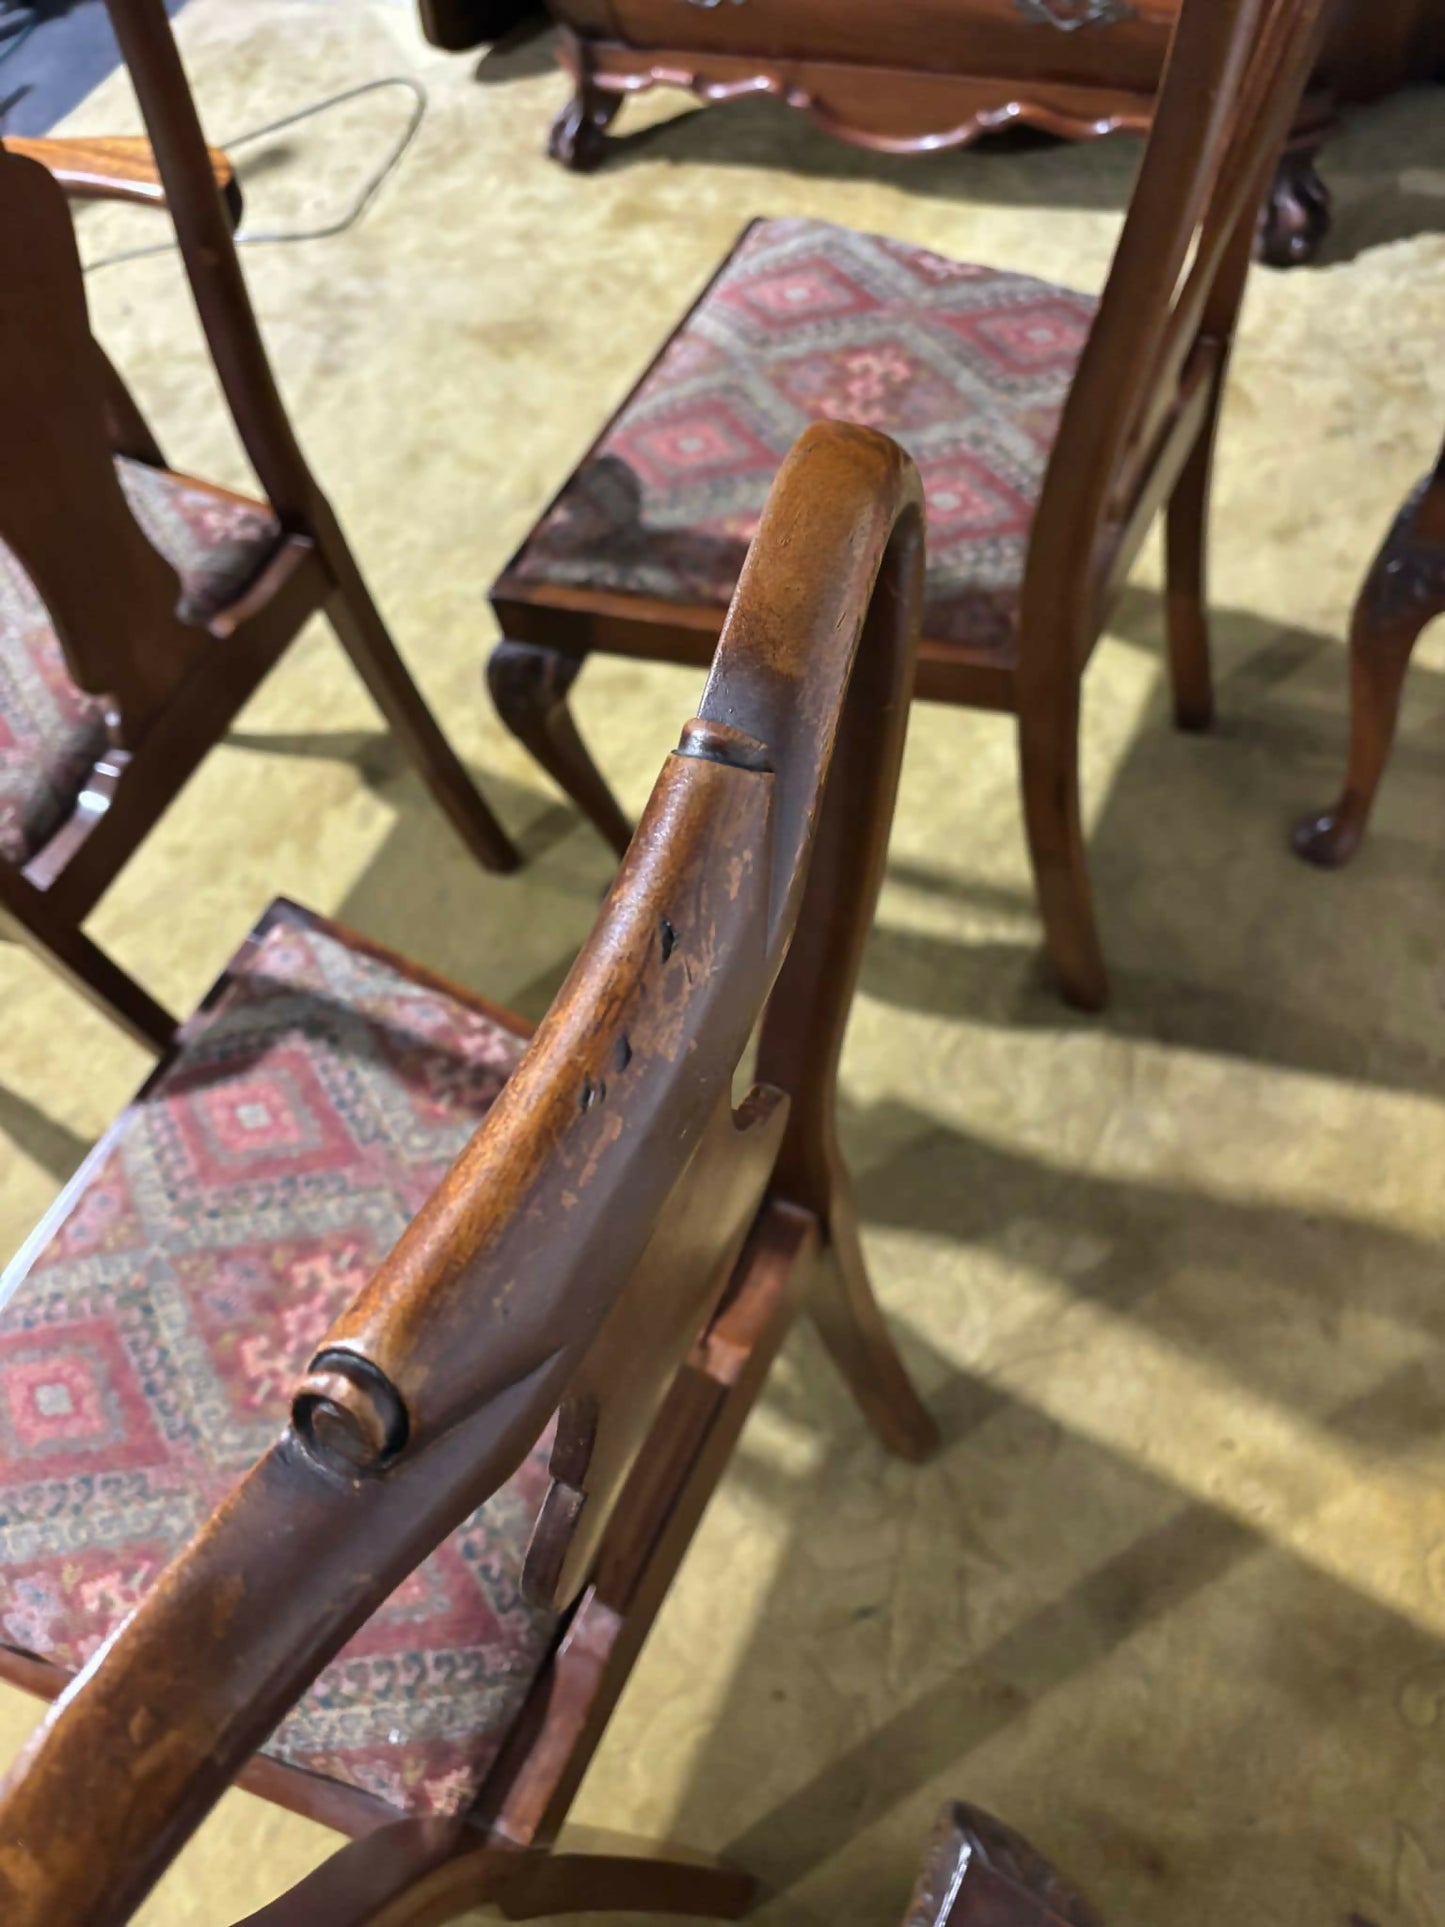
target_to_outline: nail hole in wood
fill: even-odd
[[[618,1073],[625,1071],[631,1060],[633,1054],[628,1037],[624,1034],[617,1039],[614,1048],[614,1062]]]
[[[664,915],[660,920],[661,951],[662,958],[665,963],[670,957],[676,944],[677,939],[675,929]]]

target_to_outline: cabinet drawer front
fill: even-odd
[[[638,47],[710,50],[775,58],[836,60],[913,70],[1091,82],[1151,91],[1156,85],[1178,0],[607,0],[616,35]],[[554,0],[554,11],[567,17],[569,0]]]

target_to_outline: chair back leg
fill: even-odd
[[[1108,979],[1096,926],[1083,828],[1079,770],[1080,679],[1076,673],[1046,681],[1039,677],[1020,689],[1019,716],[1020,769],[1026,830],[1049,959],[1064,999],[1079,1009],[1097,1012],[1108,1002]]]
[[[582,667],[582,659],[542,645],[504,639],[493,649],[486,672],[492,699],[502,721],[620,857],[626,853],[633,829],[580,737],[568,704],[568,695]]]
[[[172,1042],[178,1021],[74,923],[57,914],[45,895],[16,870],[0,863],[0,932],[26,945],[91,1002],[140,1043],[159,1053]]]
[[[360,676],[437,803],[476,860],[491,871],[505,873],[517,869],[521,857],[442,732],[405,665],[338,530],[335,541],[320,544],[338,586],[327,604],[327,615]]]

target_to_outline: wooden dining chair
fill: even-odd
[[[1135,190],[1103,298],[806,218],[753,223],[494,584],[491,597],[503,638],[490,660],[490,687],[504,721],[617,849],[625,846],[628,825],[578,736],[566,699],[583,662],[593,651],[685,663],[706,661],[776,463],[808,419],[857,419],[891,433],[914,455],[923,475],[929,515],[929,567],[917,694],[928,699],[1017,713],[1025,819],[1049,954],[1066,998],[1087,1009],[1105,1003],[1108,983],[1092,910],[1080,806],[1078,747],[1081,673],[1155,514],[1166,513],[1169,652],[1178,725],[1202,729],[1213,711],[1204,605],[1206,517],[1215,426],[1259,212],[1319,37],[1323,0],[1183,0]]]
[[[519,1019],[289,905],[275,905],[11,1268],[0,1301],[0,1674],[48,1694],[83,1672],[0,1790],[0,1916],[8,1927],[91,1927],[124,1920],[232,1780],[358,1837],[249,1927],[422,1927],[489,1899],[511,1919],[582,1907],[735,1916],[753,1892],[745,1874],[684,1861],[553,1853],[557,1829],[794,1311],[804,1300],[883,1445],[913,1459],[937,1437],[887,1334],[867,1278],[833,1115],[839,1051],[884,863],[916,654],[924,536],[918,475],[893,443],[863,428],[818,425],[782,464],[699,707],[666,765],[590,939],[535,1035]]]
[[[920,1872],[902,1927],[1104,1927],[1100,1916],[1022,1836],[978,1808],[952,1801],[939,1813]]]
[[[0,931],[26,942],[141,1039],[162,1046],[174,1030],[174,1019],[83,932],[84,918],[310,616],[323,610],[395,733],[474,856],[494,870],[515,866],[516,852],[427,709],[374,606],[343,533],[300,450],[271,372],[231,238],[228,165],[208,153],[161,0],[109,0],[114,25],[141,104],[155,162],[141,149],[0,146],[0,422],[7,454],[0,466]],[[168,209],[217,375],[265,497],[255,501],[170,470],[138,409],[90,332],[81,269],[62,182],[75,193],[157,201]]]
[[[1306,817],[1294,830],[1294,848],[1301,857],[1321,867],[1339,868],[1350,860],[1363,838],[1394,739],[1405,678],[1415,644],[1426,626],[1445,612],[1445,451],[1444,447],[1433,473],[1423,479],[1403,504],[1365,578],[1354,609],[1350,634],[1350,731],[1348,761],[1342,794],[1332,808]]]

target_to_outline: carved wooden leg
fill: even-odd
[[[587,172],[594,170],[605,157],[607,144],[606,130],[619,110],[622,97],[618,93],[602,91],[585,69],[574,77],[574,92],[553,123],[548,139],[547,150],[550,156],[572,171]]]
[[[1331,810],[1301,820],[1293,833],[1295,853],[1321,867],[1340,867],[1350,860],[1362,839],[1393,740],[1404,680],[1415,642],[1428,621],[1445,612],[1445,460],[1417,489],[1403,507],[1367,576],[1353,614],[1350,644],[1350,745],[1343,793]]]
[[[626,852],[633,830],[580,738],[567,703],[568,694],[582,667],[582,659],[534,644],[502,640],[493,651],[486,670],[493,699],[501,719],[620,856]]]
[[[938,1426],[923,1404],[896,1349],[872,1289],[860,1241],[855,1208],[844,1167],[838,1159],[831,1182],[826,1224],[827,1241],[810,1297],[810,1309],[823,1341],[879,1440],[891,1452],[914,1463],[928,1458],[939,1446]]]
[[[1331,194],[1315,168],[1319,144],[1290,149],[1282,157],[1261,221],[1258,243],[1259,257],[1272,266],[1287,267],[1304,264],[1312,260],[1331,225]]]
[[[1201,731],[1209,727],[1215,717],[1207,615],[1207,531],[1212,469],[1220,391],[1217,386],[1214,402],[1195,446],[1176,483],[1166,511],[1166,564],[1168,648],[1176,726],[1183,730]]]
[[[1043,686],[1021,702],[1019,714],[1020,759],[1025,822],[1049,957],[1065,1000],[1078,1008],[1097,1012],[1108,1000],[1108,981],[1095,924],[1082,825],[1078,764],[1079,683],[1076,675],[1068,674],[1066,683]]]
[[[519,867],[519,853],[482,797],[440,729],[407,670],[380,615],[352,565],[353,581],[344,581],[327,605],[327,614],[349,656],[407,755],[411,758],[435,800],[475,858],[487,869],[504,873]]]

